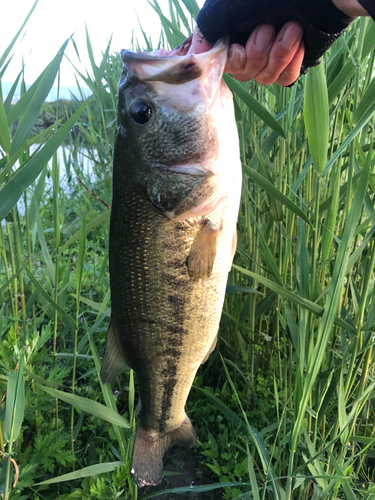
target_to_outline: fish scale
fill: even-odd
[[[163,454],[174,444],[191,447],[195,441],[195,432],[185,412],[185,404],[196,373],[215,346],[228,273],[234,252],[233,246],[241,187],[241,171],[235,122],[231,95],[221,78],[227,54],[227,46],[220,42],[208,54],[196,56],[187,55],[189,64],[184,64],[184,56],[153,57],[148,54],[123,53],[124,71],[119,84],[117,130],[114,149],[113,186],[109,247],[111,299],[111,319],[101,371],[102,382],[109,382],[128,366],[135,371],[141,399],[141,410],[133,450],[131,472],[137,485],[157,484],[162,480]],[[152,85],[147,80],[148,71],[151,75]],[[179,70],[182,74],[179,84]]]

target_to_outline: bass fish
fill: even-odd
[[[164,453],[173,445],[192,447],[195,442],[194,429],[185,412],[185,404],[197,370],[215,347],[227,279],[236,246],[236,225],[241,191],[241,166],[232,95],[222,79],[228,48],[228,44],[221,40],[208,52],[197,55],[189,53],[190,40],[170,52],[163,50],[137,53],[125,50],[120,53],[124,64],[118,88],[117,121],[113,167],[113,193],[110,226],[109,253],[111,297],[111,318],[101,372],[102,383],[107,383],[129,366],[136,372],[141,402],[141,411],[132,454],[131,475],[139,486],[160,484],[162,477]]]

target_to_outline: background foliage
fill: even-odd
[[[374,340],[375,322],[374,277],[375,246],[374,173],[374,63],[375,23],[360,18],[332,48],[319,68],[312,69],[291,88],[238,83],[226,74],[225,79],[234,94],[244,176],[238,227],[238,250],[229,276],[218,347],[198,374],[186,408],[197,430],[198,442],[194,452],[193,475],[184,468],[180,476],[166,475],[163,493],[150,488],[139,493],[129,475],[129,463],[138,408],[133,372],[124,373],[113,386],[100,384],[99,374],[110,310],[108,272],[108,230],[110,210],[75,181],[77,176],[109,206],[111,202],[111,168],[115,121],[116,89],[121,69],[119,58],[108,45],[99,64],[93,59],[89,35],[86,46],[92,62],[87,74],[76,74],[92,90],[91,100],[76,101],[73,114],[56,106],[54,123],[36,135],[31,132],[56,75],[68,40],[38,79],[26,90],[22,69],[11,93],[0,101],[0,316],[1,455],[0,492],[3,498],[42,499],[151,498],[172,492],[169,498],[280,499],[370,499],[374,497]],[[194,0],[169,0],[169,11],[163,13],[153,0],[161,22],[160,46],[176,46],[190,33],[198,8]],[[14,41],[0,58],[0,80],[5,73]],[[134,40],[132,49],[153,49],[145,33],[143,41]],[[23,95],[15,106],[11,106],[12,94],[20,81]]]

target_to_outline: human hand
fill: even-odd
[[[267,24],[261,24],[253,31],[248,39],[245,47],[236,43],[230,46],[225,72],[232,74],[237,80],[246,81],[254,78],[259,84],[269,85],[275,82],[283,86],[287,86],[295,82],[299,76],[304,53],[304,45],[302,39],[303,30],[301,24],[294,20],[285,24],[277,34],[274,26]],[[205,38],[197,26],[193,34],[192,53],[200,53],[208,50],[213,46]]]

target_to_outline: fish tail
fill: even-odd
[[[193,447],[195,443],[195,432],[189,418],[185,415],[185,419],[179,428],[162,435],[153,435],[145,430],[140,426],[136,433],[132,456],[131,473],[134,480],[139,487],[143,487],[147,485],[156,485],[160,484],[162,480],[163,464],[163,457],[165,452],[174,445],[189,448]]]

